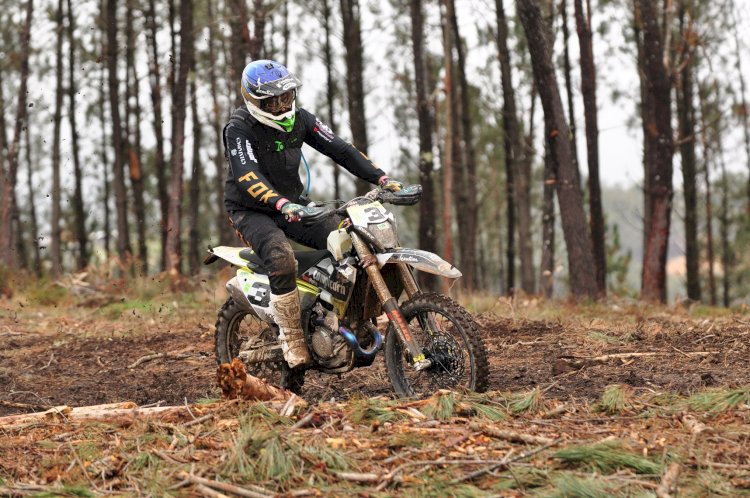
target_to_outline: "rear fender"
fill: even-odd
[[[461,277],[462,273],[454,266],[433,253],[417,249],[412,249],[404,248],[402,249],[397,249],[384,253],[376,254],[378,265],[381,269],[386,263],[404,263],[409,265],[418,270],[454,279]]]
[[[247,248],[243,247],[217,246],[208,249],[208,252],[212,254],[215,257],[223,259],[236,266],[243,268],[247,268],[248,261],[241,257],[239,252]],[[214,259],[209,256],[213,260]]]

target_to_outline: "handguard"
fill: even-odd
[[[414,205],[420,201],[422,192],[422,186],[417,184],[407,186],[396,192],[382,191],[379,195],[380,201],[396,205]]]

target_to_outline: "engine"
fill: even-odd
[[[349,371],[353,366],[353,352],[342,335],[338,331],[338,319],[334,312],[323,309],[319,304],[314,316],[324,318],[321,321],[320,318],[311,320],[310,344],[318,364],[326,370]]]

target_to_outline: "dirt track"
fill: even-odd
[[[141,405],[159,402],[176,404],[217,397],[213,351],[213,310],[194,310],[166,313],[159,311],[124,311],[114,319],[89,308],[51,309],[26,309],[7,302],[0,311],[0,415],[19,413],[37,407],[61,405],[79,406],[129,400]],[[583,318],[580,309],[571,308],[564,319],[513,319],[487,314],[478,317],[490,352],[491,390],[521,390],[540,386],[551,397],[597,399],[607,385],[619,382],[639,390],[689,393],[704,387],[733,386],[750,383],[747,361],[750,345],[750,329],[742,318],[689,319],[685,313],[642,316],[637,309],[609,311],[607,320]],[[353,393],[386,394],[391,392],[380,362],[371,367],[336,376],[308,373],[304,396],[310,401],[346,398]],[[647,355],[594,361],[580,358],[633,352]],[[150,360],[143,357],[159,353],[167,354]],[[131,368],[140,358],[141,364]]]

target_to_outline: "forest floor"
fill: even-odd
[[[63,405],[78,407],[130,401],[136,405],[179,407],[146,415],[94,420],[52,415],[19,423],[0,420],[0,496],[163,496],[236,496],[537,496],[701,496],[750,494],[750,314],[745,310],[724,311],[703,307],[646,307],[633,302],[584,305],[491,300],[476,315],[490,354],[490,391],[481,395],[441,392],[427,400],[393,400],[381,359],[369,368],[340,375],[307,374],[302,399],[294,405],[220,401],[213,350],[213,323],[225,296],[218,281],[204,282],[194,292],[172,295],[165,284],[152,280],[115,284],[79,297],[59,286],[38,286],[0,301],[0,417],[28,413]],[[221,490],[219,481],[243,488]]]

